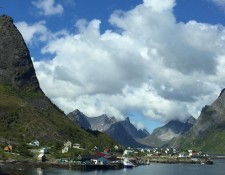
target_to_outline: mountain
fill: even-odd
[[[0,80],[1,84],[10,85],[14,87],[25,89],[27,88],[36,92],[41,92],[37,78],[35,74],[35,71],[31,60],[29,52],[25,43],[20,33],[13,24],[13,19],[7,16],[3,15],[4,16],[0,16],[0,64]]]
[[[76,123],[83,128],[87,129],[91,129],[91,126],[88,120],[87,121],[87,116],[86,116],[81,112],[77,109],[67,115],[69,119],[75,123]]]
[[[176,144],[181,147],[184,148],[194,149],[213,153],[225,153],[224,144],[225,146],[225,89],[223,89],[220,94],[218,98],[210,105],[206,105],[202,110],[200,115],[194,125],[185,135],[180,138]]]
[[[110,118],[105,114],[104,114],[100,116],[91,118],[92,117],[88,117],[81,112],[77,109],[72,112],[71,112],[67,115],[69,119],[73,121],[75,123],[86,129],[89,129],[95,131],[99,131],[103,132],[107,130],[112,124],[116,122],[116,121],[115,117],[110,117]]]
[[[181,122],[178,120],[173,120],[169,122],[163,126],[155,129],[150,135],[145,138],[141,139],[137,139],[138,142],[144,144],[155,147],[162,147],[168,145],[172,139],[175,139],[187,132],[193,125],[195,123],[196,119],[192,117],[191,117],[185,122]]]
[[[146,147],[146,145],[137,142],[136,139],[140,138],[144,138],[144,137],[148,136],[149,133],[145,130],[138,130],[130,121],[128,117],[125,120],[117,122],[112,125],[111,126],[107,131],[106,129],[106,133],[116,140],[119,143],[125,146],[136,147]]]
[[[100,131],[103,132],[109,129],[111,125],[115,123],[116,121],[115,117],[110,117],[110,118],[105,114],[102,115],[97,117],[86,117],[86,118],[89,122],[91,126],[91,129],[94,130]]]
[[[90,129],[94,131],[99,131],[104,132],[114,139],[114,140],[120,144],[125,146],[138,147],[143,147],[143,145],[135,141],[136,138],[142,138],[147,136],[150,134],[145,130],[139,130],[130,122],[129,118],[125,118],[127,119],[123,121],[116,121],[115,117],[109,117],[105,114],[102,115],[98,117],[94,117],[92,118],[85,115],[77,109],[76,110],[68,114],[68,118],[82,127],[86,129]]]
[[[141,144],[136,141],[135,138],[134,138],[127,132],[126,128],[124,128],[123,124],[120,122],[116,122],[118,123],[114,123],[107,131],[104,131],[109,135],[117,142],[120,144],[125,146],[138,148],[142,147],[146,147],[146,145]]]
[[[115,143],[109,137],[101,133],[97,137],[89,133],[82,129],[77,125],[71,122],[63,112],[48,99],[42,91],[38,82],[28,48],[27,47],[21,34],[13,23],[13,19],[3,14],[0,18],[0,100],[0,141],[13,141],[14,143],[29,142],[34,139],[37,139],[44,143],[52,144],[58,142],[69,140],[78,142],[87,146],[91,146],[96,143],[107,145]]]
[[[140,130],[140,129],[138,130],[130,121],[128,116],[125,120],[117,122],[120,123],[128,134],[133,138],[143,138],[149,135],[149,133],[145,130]]]

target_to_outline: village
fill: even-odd
[[[58,146],[58,148],[54,147],[46,147],[42,146],[39,140],[34,140],[20,148],[12,144],[8,144],[0,148],[0,164],[14,163],[25,166],[24,164],[32,164],[32,166],[41,167],[45,166],[60,167],[78,169],[84,170],[91,169],[112,169],[131,168],[142,165],[149,165],[153,162],[160,163],[193,163],[210,164],[214,162],[209,159],[207,154],[190,150],[181,151],[174,148],[139,148],[139,149],[128,147],[124,147],[116,145],[112,148],[100,148],[96,146],[91,150],[86,149],[81,147],[80,143],[73,143],[69,140],[65,142],[62,147]]]

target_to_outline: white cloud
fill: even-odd
[[[25,22],[18,22],[15,24],[20,32],[22,33],[23,37],[26,42],[26,43],[31,44],[34,42],[42,41],[42,42],[47,40],[48,38],[48,30],[45,25],[45,21],[41,21],[31,25],[30,25]]]
[[[58,14],[62,14],[64,10],[63,6],[60,4],[55,2],[55,0],[37,0],[32,2],[35,7],[39,10],[40,14],[47,16],[55,15]]]
[[[144,2],[143,6],[144,5],[148,7],[149,7],[153,8],[150,10],[153,10],[157,12],[161,12],[165,10],[171,10],[175,5],[175,0],[165,0],[161,1],[157,0],[143,0]]]
[[[122,119],[124,113],[131,111],[140,111],[147,117],[161,121],[167,121],[176,118],[185,119],[190,113],[196,117],[203,106],[211,103],[217,96],[225,85],[224,73],[225,57],[225,30],[223,26],[212,25],[200,23],[193,21],[186,23],[177,23],[172,9],[175,3],[173,0],[165,0],[166,4],[156,3],[156,0],[145,0],[144,3],[127,12],[117,11],[111,15],[109,22],[117,28],[119,32],[111,31],[110,30],[100,33],[100,25],[101,21],[94,19],[91,21],[79,20],[76,24],[75,32],[64,32],[60,35],[56,34],[52,37],[42,50],[42,53],[49,53],[55,55],[53,59],[48,61],[43,60],[34,62],[36,72],[42,88],[47,95],[60,107],[67,113],[77,108],[89,116],[97,116],[104,113]]]

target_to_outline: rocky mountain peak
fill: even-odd
[[[188,118],[186,122],[187,123],[194,125],[194,124],[196,121],[196,119],[195,118],[191,116],[191,117]]]
[[[115,117],[113,115],[111,118],[110,116],[110,121],[111,119],[112,123],[116,123],[117,121]]]
[[[29,51],[23,38],[19,31],[13,23],[13,19],[10,17],[5,15],[1,15],[3,16],[0,16],[0,64],[0,82],[6,84],[12,85],[21,88],[29,88],[35,90],[40,90],[39,85],[32,62]]]
[[[225,91],[225,87],[221,92],[219,96],[219,97],[223,95]]]
[[[79,115],[84,114],[82,112],[77,109],[72,112],[74,115]]]

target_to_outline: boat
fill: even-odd
[[[203,158],[205,159],[201,159],[201,164],[213,165],[214,164],[213,161],[208,158]]]
[[[133,168],[134,166],[134,164],[127,159],[126,158],[123,162],[124,168]]]

